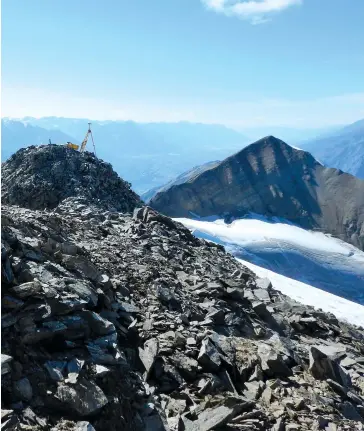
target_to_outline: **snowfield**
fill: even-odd
[[[364,306],[321,290],[314,287],[258,266],[243,260],[239,259],[237,260],[250,269],[260,277],[269,279],[275,289],[303,304],[313,306],[318,309],[320,308],[324,311],[333,313],[339,320],[343,320],[364,327]]]
[[[342,241],[319,232],[307,231],[288,222],[275,218],[269,220],[265,217],[254,214],[247,218],[235,220],[229,225],[224,220],[214,217],[195,219],[180,218],[175,220],[182,223],[198,237],[221,244],[240,261],[262,277],[266,277],[271,280],[274,288],[302,303],[320,308],[352,323],[364,326],[364,253],[355,247]]]

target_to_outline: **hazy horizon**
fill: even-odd
[[[364,57],[362,52],[364,4],[361,0],[352,0],[349,8],[341,0],[289,0],[274,2],[267,0],[176,0],[141,0],[137,2],[122,0],[109,0],[106,5],[97,2],[64,0],[51,2],[40,0],[2,0],[2,117],[49,116],[144,122],[173,122],[184,121],[207,124],[221,124],[233,129],[277,127],[304,129],[330,128],[352,123],[364,116],[364,83],[362,76]]]

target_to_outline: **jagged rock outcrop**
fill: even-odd
[[[230,430],[356,430],[364,428],[364,329],[338,321],[334,316],[297,303],[273,289],[267,280],[258,278],[219,246],[196,238],[186,228],[148,207],[136,208],[132,214],[106,210],[82,197],[65,198],[54,210],[38,210],[2,205],[2,430],[69,430],[181,430],[194,431],[219,429]]]
[[[222,215],[242,216],[250,212],[271,216],[282,217],[308,229],[318,229],[336,236],[364,250],[364,181],[338,170],[324,167],[308,153],[291,147],[280,140],[271,136],[260,140],[221,162],[218,166],[208,170],[182,184],[175,185],[153,197],[149,204],[157,210],[171,217],[188,217],[194,214],[201,216]]]
[[[58,145],[44,145],[25,148],[18,151],[2,164],[2,203],[16,205],[33,209],[53,209],[63,200],[68,197],[78,196],[84,196],[89,203],[94,202],[106,209],[120,211],[132,211],[141,202],[139,198],[130,188],[130,184],[122,180],[113,170],[111,165],[97,158],[93,153],[87,152],[83,153]]]

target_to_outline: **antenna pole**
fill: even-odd
[[[93,145],[94,151],[95,156],[97,157],[96,152],[95,145],[93,137],[91,130],[90,133]]]
[[[97,158],[95,145],[91,129],[91,123],[87,123],[89,124],[89,128],[88,132],[90,135],[92,140],[94,152],[95,155]]]

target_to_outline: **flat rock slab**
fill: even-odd
[[[152,339],[147,340],[144,345],[144,349],[140,348],[139,349],[139,356],[145,368],[147,377],[147,379],[149,375],[154,364],[159,348],[158,340],[156,338],[152,338]]]
[[[188,421],[185,425],[185,431],[209,431],[221,426],[228,422],[239,413],[241,409],[241,405],[236,405],[233,407],[228,407],[223,405],[212,409],[207,409],[202,412],[198,417],[197,421]]]
[[[267,290],[272,288],[272,284],[270,280],[266,278],[257,278],[255,282],[257,287],[257,288],[261,289],[265,289]]]

